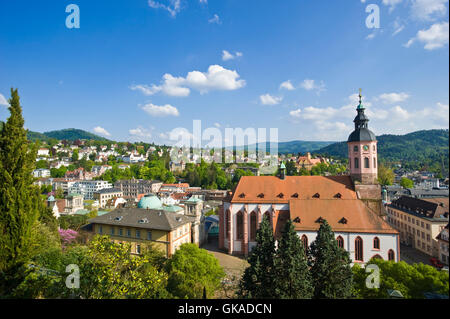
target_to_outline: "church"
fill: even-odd
[[[332,228],[339,246],[347,250],[353,263],[366,264],[372,257],[396,261],[400,260],[399,233],[382,219],[381,187],[377,183],[377,142],[375,134],[367,128],[369,120],[365,114],[360,92],[356,116],[354,120],[355,128],[348,139],[349,176],[285,176],[285,165],[281,163],[279,176],[243,176],[233,192],[229,192],[219,211],[219,248],[231,254],[248,256],[255,244],[256,231],[264,216],[268,216],[274,232],[274,237],[278,239],[287,220],[292,219],[296,231],[306,248],[314,241],[322,220],[326,220]]]

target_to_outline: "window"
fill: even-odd
[[[429,230],[430,230],[430,225],[428,224],[426,224],[426,229]]]
[[[358,151],[358,146],[355,145],[353,149],[355,153],[356,152]]]
[[[115,234],[115,230],[114,227],[111,227],[110,231],[111,235],[114,235]]]
[[[416,230],[417,234],[417,236],[420,236],[420,231],[418,230]]]
[[[151,231],[147,231],[147,240],[152,240],[152,232]]]
[[[228,209],[225,214],[225,223],[224,227],[225,227],[226,238],[229,239],[229,235],[230,219],[230,212]]]
[[[421,235],[422,239],[425,239],[425,235],[424,232],[421,232],[422,237]]]
[[[354,166],[355,168],[359,168],[359,160],[356,156],[354,159]]]
[[[376,168],[377,167],[376,164],[377,162],[375,156],[373,159],[373,167]]]
[[[127,237],[131,237],[131,230],[129,229],[127,229]]]
[[[388,252],[388,260],[393,261],[395,260],[395,255],[393,250],[391,248]]]
[[[376,146],[374,144],[373,146],[373,150],[375,153],[376,150]]]
[[[121,227],[119,230],[119,236],[123,236],[123,230]]]
[[[414,224],[415,223],[415,219],[413,217],[412,219],[412,223]]]
[[[425,235],[427,236],[427,241],[430,241],[430,235],[429,234]]]
[[[369,168],[369,158],[365,157],[367,158],[364,158],[364,166],[365,168]]]
[[[139,254],[141,253],[141,246],[140,245],[136,245],[136,253]]]
[[[411,222],[411,219],[408,215],[408,222]]]
[[[308,250],[308,239],[306,235],[303,235],[301,239],[301,240],[303,244],[304,252],[306,253]]]
[[[240,210],[237,214],[236,218],[237,228],[237,239],[243,239],[243,234],[244,230],[243,225],[243,212],[241,211]]]
[[[380,241],[378,237],[375,237],[373,241],[373,248],[376,249],[380,249]]]
[[[344,248],[344,241],[342,237],[340,236],[338,236],[337,239],[338,246],[341,248]]]
[[[257,214],[254,210],[250,215],[250,241],[255,241],[256,237],[257,223]]]
[[[140,230],[136,230],[136,238],[140,238],[141,237],[140,232]]]
[[[424,228],[424,222],[421,222],[421,227]]]
[[[416,225],[419,226],[419,220],[416,220]]]
[[[358,236],[355,240],[355,260],[358,261],[363,261],[363,242],[361,238],[361,237]]]

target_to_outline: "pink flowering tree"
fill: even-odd
[[[66,229],[59,229],[58,231],[61,238],[63,248],[72,243],[73,243],[78,235],[78,232],[75,231],[70,229],[64,230]]]

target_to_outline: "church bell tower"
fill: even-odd
[[[378,170],[377,155],[377,142],[375,134],[368,129],[368,118],[364,113],[365,108],[362,103],[361,89],[360,88],[359,97],[359,104],[356,109],[357,114],[354,120],[355,128],[353,132],[350,135],[347,142],[348,148],[348,154],[350,175],[355,183],[366,185],[370,185],[377,184],[377,174]]]

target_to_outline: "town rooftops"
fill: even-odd
[[[447,219],[448,221],[449,213],[448,198],[443,198],[423,199],[415,198],[407,196],[401,196],[401,197],[393,201],[389,206],[393,208],[400,209],[406,211],[423,218],[434,219]]]
[[[353,188],[353,184],[349,176],[286,176],[284,180],[274,176],[242,176],[231,198],[231,203],[287,203],[292,199],[327,199],[336,201],[341,200],[357,199],[357,195]]]
[[[355,199],[339,199],[341,200],[325,199],[320,200],[312,199],[302,199],[298,200],[289,200],[290,218],[294,223],[295,230],[310,231],[317,231],[320,226],[320,220],[324,218],[335,232],[368,233],[377,233],[398,234],[398,231],[393,228],[386,222],[369,209],[361,200]]]
[[[89,223],[94,224],[98,224],[133,227],[140,228],[170,231],[193,221],[186,216],[164,211],[165,210],[157,210],[134,208],[118,208],[108,213],[89,220]]]

